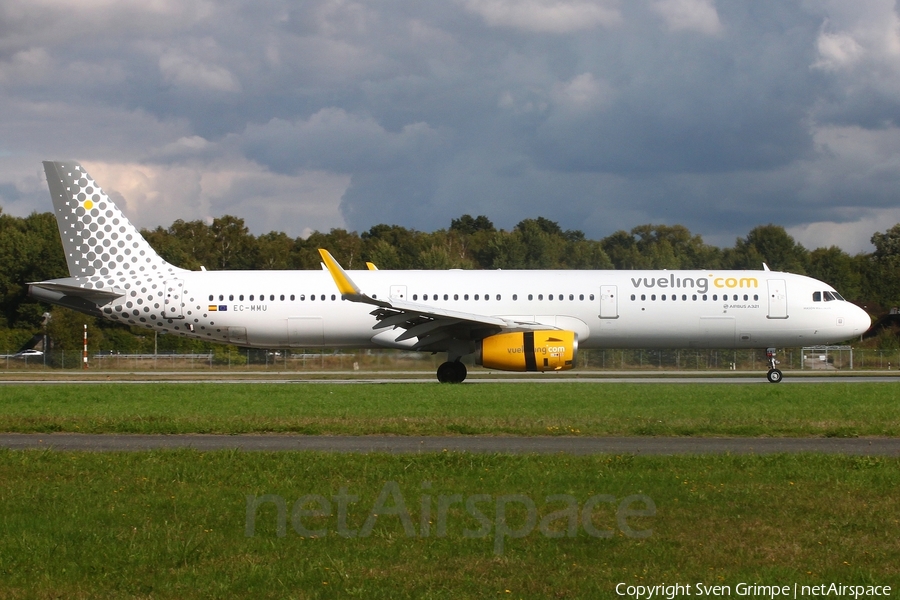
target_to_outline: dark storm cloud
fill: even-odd
[[[642,4],[629,4],[623,29],[585,41],[584,71],[595,81],[602,81],[607,90],[598,89],[593,103],[560,98],[549,110],[534,139],[541,158],[556,168],[626,173],[689,172],[717,172],[778,168],[812,151],[811,134],[805,120],[822,77],[808,68],[815,58],[814,48],[819,22],[798,10],[774,19],[773,13],[784,12],[784,2],[729,3],[719,12],[723,28],[721,35],[669,34],[663,44],[652,30],[652,20]],[[792,24],[786,33],[784,20]]]
[[[0,190],[29,190],[17,199],[4,198],[4,210],[24,211],[33,200],[34,168],[42,158],[74,157],[127,173],[114,182],[132,195],[138,213],[168,225],[167,212],[146,205],[165,193],[162,206],[179,206],[178,217],[208,218],[227,208],[258,228],[271,224],[295,234],[309,227],[345,226],[363,230],[383,221],[431,231],[465,212],[485,215],[506,228],[527,217],[544,216],[597,237],[648,222],[679,223],[725,244],[758,223],[775,222],[814,235],[853,233],[844,246],[859,250],[863,223],[900,219],[896,175],[900,161],[900,27],[893,2],[846,3],[839,0],[724,2],[709,0],[460,0],[438,4],[396,0],[374,4],[347,0],[231,2],[195,0],[111,1],[11,0],[0,8]],[[191,182],[179,198],[178,181]]]

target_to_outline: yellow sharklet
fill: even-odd
[[[339,290],[342,295],[356,295],[360,294],[360,290],[353,282],[332,255],[327,250],[319,248],[318,250],[325,266],[333,278]]]

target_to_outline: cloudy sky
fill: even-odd
[[[0,4],[0,207],[15,216],[51,209],[40,160],[79,159],[140,227],[233,214],[244,219],[254,234],[280,229],[293,236],[338,227],[361,231],[382,222],[431,231],[465,213],[487,215],[498,227],[509,228],[524,218],[543,216],[597,238],[644,223],[682,224],[712,243],[729,246],[758,224],[779,223],[809,248],[837,244],[851,252],[868,250],[870,236],[900,222],[900,20],[895,2],[885,0],[476,0],[355,2],[350,0],[6,0]]]

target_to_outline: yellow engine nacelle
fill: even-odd
[[[575,365],[578,343],[576,333],[571,331],[543,330],[508,333],[491,336],[482,340],[481,349],[478,362],[486,368],[509,371],[552,371],[572,369]]]

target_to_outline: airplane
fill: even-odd
[[[188,271],[163,260],[78,162],[43,162],[70,277],[29,283],[29,294],[36,299],[126,324],[201,340],[260,348],[324,347],[343,348],[389,348],[448,354],[436,373],[440,383],[461,383],[468,373],[461,359],[470,355],[486,369],[512,371],[565,371],[576,367],[578,348],[677,348],[766,349],[769,382],[781,382],[775,348],[825,344],[857,337],[869,328],[870,318],[862,309],[843,299],[832,286],[805,276],[765,270],[512,270],[476,271],[455,269],[436,271],[410,270],[344,270],[326,249],[320,249],[323,270],[278,271]]]
[[[22,350],[14,354],[8,354],[0,355],[0,358],[21,358],[26,359],[29,357],[41,357],[44,353],[41,351],[33,349],[25,349],[27,350]]]

